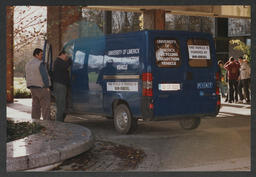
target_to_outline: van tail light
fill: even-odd
[[[142,94],[143,96],[147,96],[151,97],[153,96],[152,85],[152,73],[143,73],[142,76]]]

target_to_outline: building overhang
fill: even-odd
[[[216,6],[210,5],[204,5],[200,6],[196,5],[189,5],[185,6],[88,6],[85,8],[92,9],[100,10],[115,11],[138,12],[142,13],[142,12],[146,11],[155,10],[163,10],[168,14],[182,15],[195,16],[204,16],[220,18],[251,18],[251,7],[248,5],[219,5],[221,6],[215,5]]]

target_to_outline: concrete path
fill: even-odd
[[[91,132],[88,128],[81,126],[69,123],[65,123],[54,121],[33,120],[30,118],[31,106],[31,99],[18,99],[12,104],[7,104],[7,118],[18,122],[23,121],[37,122],[46,128],[38,134],[31,135],[25,138],[14,141],[7,143],[7,171],[21,171],[35,169],[59,163],[64,160],[75,156],[84,152],[88,150],[94,146],[94,138]]]

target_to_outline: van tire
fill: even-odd
[[[114,110],[114,124],[115,128],[119,133],[124,134],[129,134],[135,131],[137,127],[137,119],[132,117],[132,115],[128,107],[124,104],[120,104],[116,106]]]
[[[186,118],[179,120],[179,123],[182,128],[186,130],[190,130],[195,129],[200,125],[201,119],[202,118]]]

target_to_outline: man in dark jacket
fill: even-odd
[[[54,85],[54,90],[56,102],[57,111],[56,116],[56,120],[64,122],[65,117],[66,101],[67,92],[67,88],[70,83],[69,73],[68,69],[71,64],[72,64],[72,60],[69,57],[68,53],[63,50],[63,52],[62,50],[54,63],[53,78],[53,83],[54,81],[53,87]]]
[[[235,61],[233,57],[230,57],[229,61],[225,63],[224,68],[228,71],[228,75],[229,91],[229,101],[230,103],[234,102],[234,93],[235,95],[235,101],[238,102],[238,83],[239,71],[240,65],[239,63]]]

